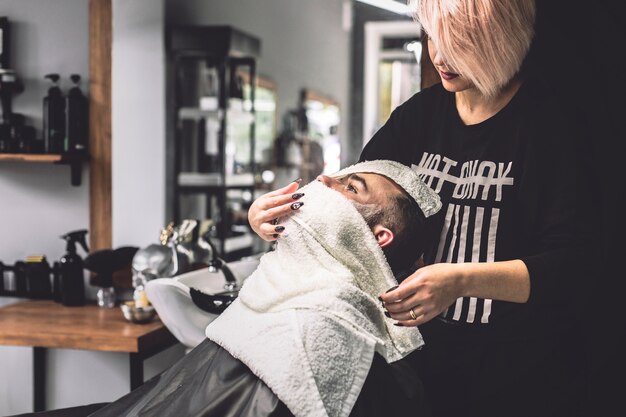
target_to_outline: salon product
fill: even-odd
[[[201,75],[199,81],[199,106],[201,110],[210,111],[215,111],[219,109],[218,96],[218,75],[215,67],[205,67],[200,71]]]
[[[89,254],[84,260],[84,267],[95,274],[90,277],[90,284],[99,287],[96,295],[98,307],[111,308],[115,306],[116,302],[115,290],[113,286],[114,256],[113,250],[109,249],[103,249]]]
[[[65,144],[65,101],[61,90],[58,84],[59,78],[59,74],[49,74],[44,77],[52,82],[47,94],[43,100],[43,132],[45,144],[45,151],[48,153],[61,153],[67,151]]]
[[[14,263],[13,267],[14,281],[15,295],[19,297],[26,296],[27,291],[26,264],[24,261],[18,261]]]
[[[32,255],[27,257],[25,266],[26,276],[26,294],[29,298],[44,299],[49,299],[52,295],[52,287],[50,279],[50,267],[44,255]]]
[[[59,261],[55,261],[51,269],[53,278],[53,284],[52,297],[53,301],[60,303],[62,302],[61,283],[61,264]]]
[[[12,100],[14,95],[23,91],[23,85],[19,80],[16,73],[13,70],[0,68],[0,139],[6,142],[9,140],[10,134],[10,129],[13,115],[12,108]]]
[[[21,114],[13,113],[11,117],[5,137],[4,144],[0,145],[0,152],[28,153],[32,152],[35,142],[35,131],[34,127],[25,125],[26,118]]]
[[[4,264],[4,263],[0,261],[0,295],[2,294],[5,288],[5,287],[4,278],[5,280],[4,274],[7,269]]]
[[[68,152],[83,151],[87,150],[88,126],[88,101],[79,86],[81,78],[77,73],[70,76],[73,85],[69,90],[65,98],[65,104],[66,130],[65,135],[64,150]]]
[[[244,96],[243,91],[243,87],[244,83],[242,75],[237,75],[231,79],[230,88],[229,108],[236,111],[243,111],[243,100]]]
[[[0,69],[9,67],[9,58],[10,36],[10,28],[9,21],[7,17],[0,17]]]
[[[66,249],[67,253],[60,259],[60,279],[61,301],[64,306],[81,306],[85,304],[84,264],[82,257],[77,254],[76,243],[80,244],[85,252],[89,252],[86,242],[86,238],[87,230],[79,230],[65,234],[60,237],[66,241]]]

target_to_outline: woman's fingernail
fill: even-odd
[[[298,202],[291,204],[291,208],[292,210],[296,210],[300,208],[304,203],[302,202]]]
[[[285,227],[283,226],[278,226],[273,229],[277,232],[279,232],[279,233],[285,230]]]
[[[293,181],[291,181],[299,184],[302,180],[302,178],[299,178]]]
[[[276,218],[272,220],[271,224],[274,225],[278,224],[278,218]]]
[[[295,193],[292,195],[292,199],[296,200],[302,197],[303,195],[304,197],[304,193]]]
[[[386,310],[384,310],[384,313],[386,317],[391,318],[390,313]]]
[[[384,302],[384,301],[381,296],[378,296],[378,300],[382,302]]]
[[[278,238],[279,235],[277,234],[273,234],[273,238]]]
[[[400,323],[396,322],[397,323],[393,323],[394,326],[403,327],[404,327],[404,325]]]
[[[398,288],[398,285],[394,286],[390,288],[386,291],[386,293],[390,292]]]

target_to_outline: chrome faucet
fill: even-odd
[[[211,252],[211,256],[208,265],[208,271],[212,273],[217,272],[221,270],[223,274],[226,281],[223,288],[227,291],[236,291],[238,287],[237,281],[235,276],[230,268],[227,263],[218,256],[216,247],[211,241],[209,235],[209,231],[203,235],[201,240],[205,243],[209,245]]]

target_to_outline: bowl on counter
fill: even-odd
[[[128,301],[123,303],[120,307],[125,319],[134,323],[141,324],[147,323],[153,320],[156,315],[156,310],[153,306],[149,305],[144,307],[138,307],[135,305],[135,301]]]

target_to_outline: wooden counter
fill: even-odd
[[[119,307],[109,309],[91,305],[70,308],[48,300],[28,300],[0,308],[0,345],[26,346],[33,347],[34,371],[35,411],[45,410],[45,354],[47,348],[77,349],[97,351],[125,352],[130,354],[130,389],[134,389],[143,383],[143,360],[177,343],[175,338],[157,317],[147,324],[137,324],[129,322],[124,318]]]

